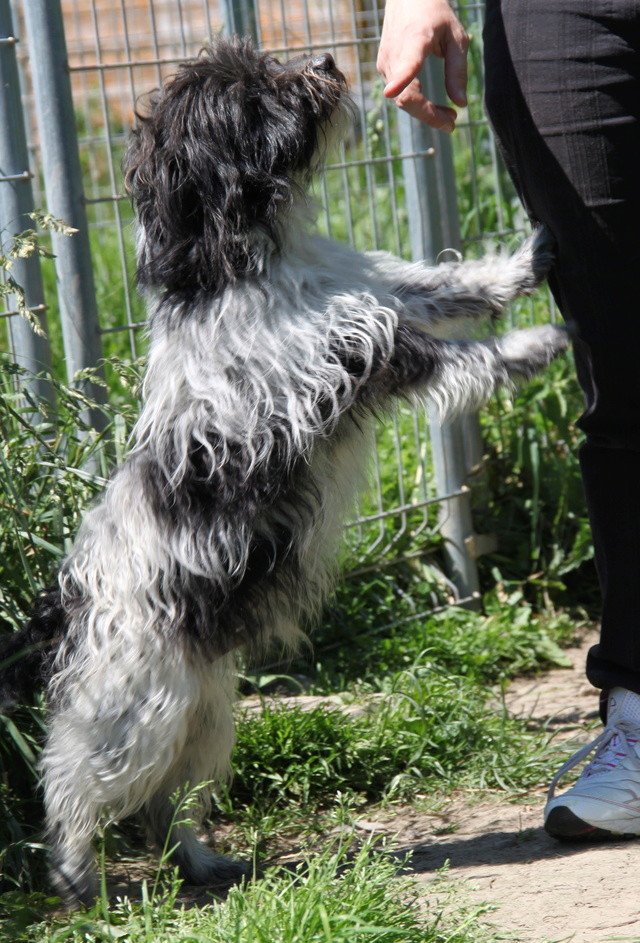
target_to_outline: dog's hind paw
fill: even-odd
[[[75,862],[54,862],[50,874],[52,884],[59,894],[68,910],[74,910],[81,906],[88,908],[93,906],[99,894],[99,885],[92,861],[87,859],[80,868]]]
[[[224,891],[235,885],[240,884],[251,879],[254,875],[254,869],[251,863],[238,861],[210,853],[202,857],[191,867],[183,862],[180,863],[180,873],[185,883],[202,886],[206,886]]]

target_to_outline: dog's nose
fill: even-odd
[[[321,53],[323,54],[314,55],[309,62],[309,66],[312,70],[320,72],[330,72],[336,69],[334,57],[329,53]]]

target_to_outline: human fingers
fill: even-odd
[[[419,80],[415,79],[395,97],[396,105],[404,111],[435,129],[450,132],[454,131],[457,115],[455,110],[447,106],[438,105],[430,101],[423,93]]]
[[[377,69],[387,81],[383,90],[385,97],[395,97],[403,91],[417,76],[422,67],[426,55],[424,43],[418,41],[415,45],[403,44],[403,52],[391,61],[381,52],[378,58]]]
[[[466,93],[468,76],[467,63],[467,55],[470,42],[470,37],[458,22],[458,29],[454,30],[448,38],[443,50],[444,62],[444,74],[445,86],[448,96],[457,106],[464,107],[467,103],[467,97]]]

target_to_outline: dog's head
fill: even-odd
[[[300,57],[283,65],[272,56],[257,51],[249,39],[218,39],[195,59],[184,64],[164,86],[150,96],[147,114],[137,114],[138,122],[123,162],[126,187],[133,200],[141,227],[138,257],[138,276],[141,286],[170,289],[204,289],[210,292],[261,267],[267,246],[269,252],[279,249],[286,215],[296,196],[322,162],[330,129],[335,128],[348,105],[345,79],[329,54]]]

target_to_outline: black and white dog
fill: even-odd
[[[149,298],[150,346],[142,409],[128,458],[110,482],[100,503],[88,512],[55,586],[38,600],[30,623],[5,646],[5,656],[32,645],[32,654],[7,666],[0,683],[0,704],[24,695],[38,662],[48,687],[49,734],[41,763],[54,882],[68,900],[91,901],[96,891],[91,838],[104,811],[114,818],[141,811],[156,841],[163,843],[172,819],[171,795],[181,786],[228,778],[233,741],[234,668],[239,647],[294,646],[330,589],[340,528],[365,477],[374,418],[397,397],[433,398],[444,411],[478,406],[502,383],[533,375],[567,346],[565,332],[547,325],[483,341],[443,341],[456,319],[492,317],[517,295],[533,291],[552,262],[548,239],[539,231],[513,256],[431,268],[383,254],[361,254],[309,232],[310,206],[305,191],[351,109],[344,78],[328,54],[281,64],[243,39],[217,40],[152,96],[125,155],[125,179],[139,218],[138,277]],[[193,883],[239,880],[246,867],[217,856],[183,824],[170,837],[182,874]]]

